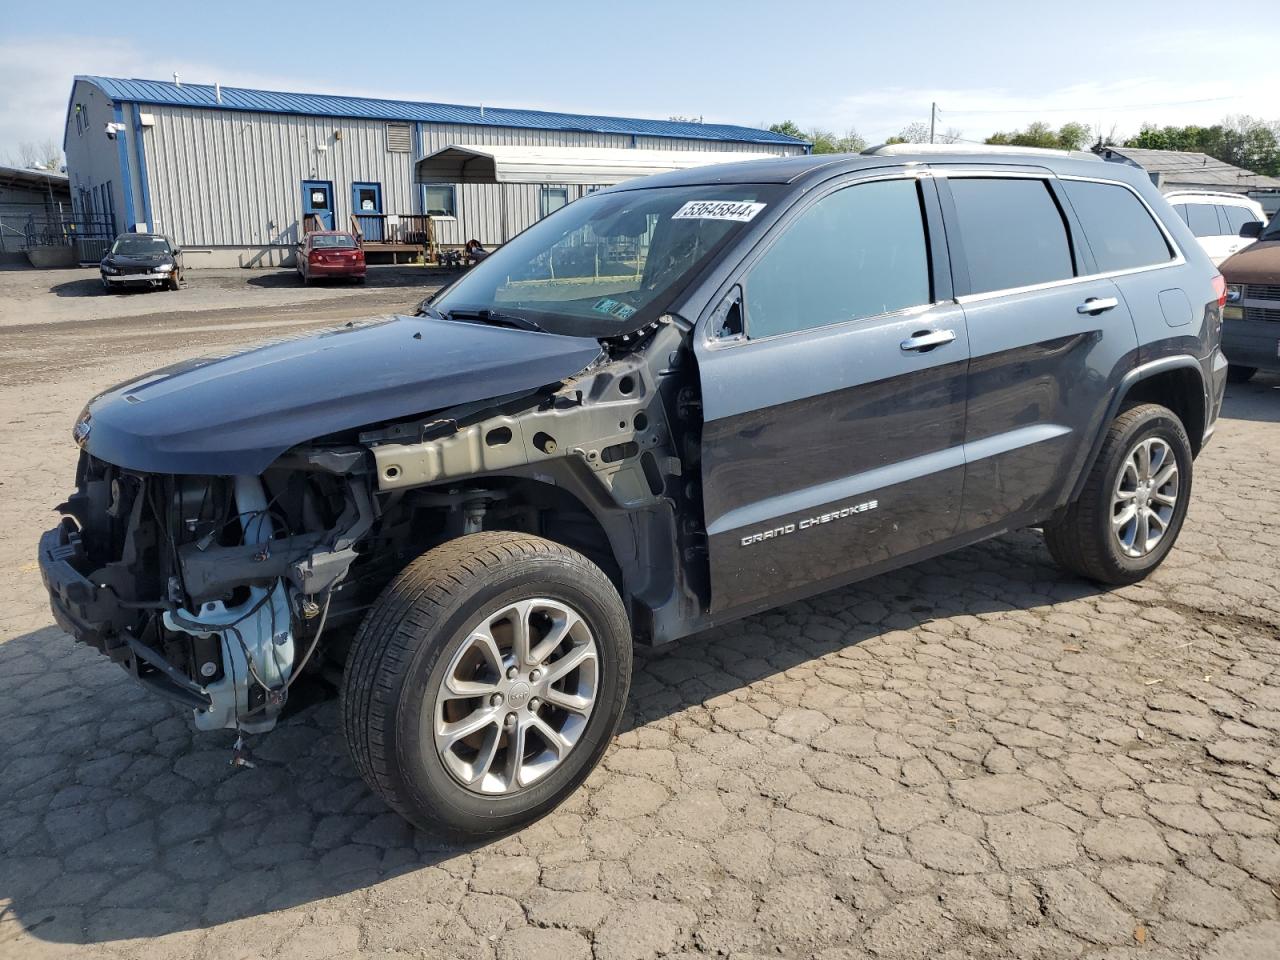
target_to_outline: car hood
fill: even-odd
[[[118,267],[146,267],[173,262],[173,257],[168,254],[137,256],[115,254],[109,255],[105,258],[107,262]]]
[[[92,455],[113,464],[146,472],[223,475],[258,474],[287,449],[310,439],[382,421],[416,415],[460,403],[480,401],[554,384],[582,370],[601,354],[597,340],[419,317],[383,317],[262,345],[227,356],[198,359],[165,368],[106,391],[89,402],[76,425],[75,439]]]
[[[1228,283],[1280,284],[1280,240],[1256,242],[1230,257],[1221,264],[1219,269]]]

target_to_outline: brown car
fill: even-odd
[[[1246,224],[1240,235],[1245,236],[1247,231],[1257,237],[1257,241],[1224,261],[1220,269],[1227,283],[1227,303],[1224,308],[1223,349],[1230,363],[1228,375],[1231,382],[1246,382],[1260,369],[1280,372],[1280,216],[1274,216],[1264,229],[1257,224]]]

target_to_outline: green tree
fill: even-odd
[[[1196,125],[1159,127],[1144,123],[1138,134],[1124,141],[1124,146],[1151,149],[1202,153],[1224,162],[1264,175],[1280,176],[1280,123],[1263,121],[1249,116],[1227,117],[1220,123],[1206,127]]]
[[[838,135],[832,131],[821,128],[815,128],[808,131],[801,130],[792,120],[771,124],[768,129],[772,132],[807,140],[813,144],[812,150],[813,154],[856,153],[866,148],[866,141],[852,127],[843,135]]]
[[[1050,125],[1040,121],[1029,123],[1025,130],[1016,130],[1009,132],[997,132],[985,140],[986,144],[1073,150],[1081,149],[1088,143],[1090,136],[1090,126],[1071,121],[1055,131]]]
[[[800,139],[807,139],[807,135],[791,120],[771,124],[768,128],[771,132]]]

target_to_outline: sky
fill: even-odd
[[[785,120],[881,142],[913,121],[928,121],[932,101],[939,105],[938,128],[975,140],[1040,119],[1056,126],[1074,120],[1123,137],[1143,124],[1213,123],[1231,114],[1280,119],[1280,18],[1261,16],[1274,1],[1086,0],[1050,7],[1032,0],[965,3],[925,0],[897,4],[792,0],[642,0],[630,3],[481,0],[467,3],[242,2],[160,5],[59,0],[55,17],[43,3],[0,0],[0,160],[24,141],[61,140],[72,76],[80,74],[169,79],[236,86],[659,118],[678,116],[758,126]]]

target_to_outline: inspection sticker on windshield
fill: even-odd
[[[628,319],[637,312],[637,308],[610,298],[603,298],[595,303],[592,309],[597,312],[608,314],[623,320]]]
[[[725,220],[745,222],[753,219],[767,204],[759,202],[729,201],[689,201],[672,215],[672,219],[692,219]]]

